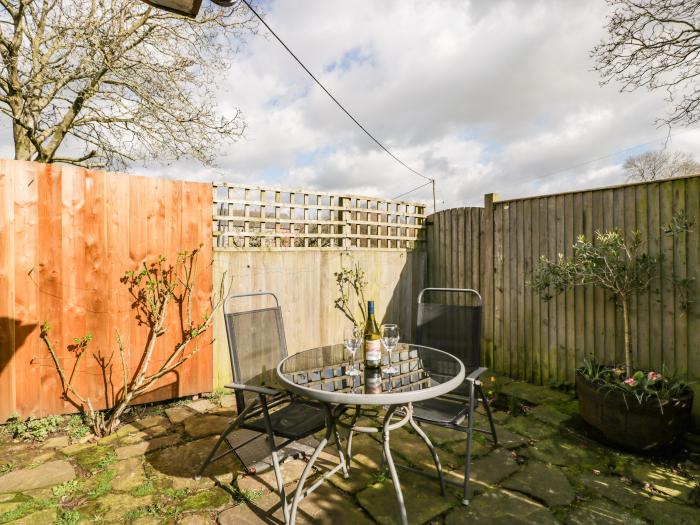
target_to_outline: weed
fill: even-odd
[[[189,489],[179,489],[167,488],[162,491],[164,495],[171,499],[181,499],[189,495]]]
[[[72,415],[68,420],[66,431],[71,441],[77,441],[86,436],[90,433],[90,428],[86,425],[84,423],[83,417],[80,415]]]
[[[5,427],[5,432],[9,434],[12,438],[24,441],[43,441],[51,434],[59,431],[64,420],[62,416],[54,415],[39,419],[31,417],[24,421],[15,413],[8,421]]]
[[[7,462],[7,463],[0,464],[0,474],[4,474],[10,472],[14,469],[15,465],[11,462]]]
[[[150,495],[155,492],[155,486],[152,480],[148,480],[141,485],[135,488],[131,491],[131,495],[135,497],[140,497]]]
[[[49,499],[34,499],[22,503],[14,509],[4,513],[0,514],[0,524],[8,523],[19,519],[31,513],[48,508],[54,503]]]
[[[75,479],[63,483],[63,484],[53,487],[52,490],[53,495],[58,498],[75,494],[79,490],[80,486],[80,480]]]
[[[97,470],[103,470],[110,465],[117,461],[117,454],[113,451],[108,452],[97,464]]]
[[[62,510],[58,515],[55,522],[55,525],[76,525],[81,517],[80,513],[75,510]]]
[[[369,484],[382,483],[390,479],[389,471],[385,468],[374,473],[372,480]]]
[[[262,490],[239,489],[238,487],[233,487],[233,496],[234,500],[238,503],[248,503],[250,504],[256,501],[262,496],[263,492]]]
[[[112,479],[116,476],[116,472],[111,470],[106,470],[96,475],[97,482],[94,488],[88,492],[87,496],[92,499],[96,499],[103,495],[111,489],[111,483]]]
[[[213,403],[220,407],[221,405],[221,401],[227,390],[223,387],[218,387],[207,396],[210,400]]]

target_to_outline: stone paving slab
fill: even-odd
[[[504,426],[508,430],[512,431],[532,440],[541,440],[546,439],[558,433],[558,430],[554,427],[550,425],[525,416],[511,417]],[[501,428],[504,428],[497,425],[497,435]]]
[[[539,405],[529,410],[528,415],[529,418],[534,418],[544,423],[555,426],[559,426],[570,421],[572,416],[569,414],[562,412],[551,406],[547,405]]]
[[[698,517],[700,510],[699,508],[675,503],[656,497],[649,500],[641,509],[642,515],[656,525],[698,525],[700,521]]]
[[[575,482],[583,488],[599,497],[606,498],[617,504],[621,505],[627,508],[634,508],[639,506],[648,501],[649,497],[641,488],[624,481],[622,478],[614,476],[582,474],[576,477]]]
[[[461,501],[455,496],[441,497],[439,485],[435,480],[416,474],[404,471],[398,471],[399,482],[403,491],[406,508],[410,524],[422,524],[434,518],[447,511]],[[399,509],[393,484],[389,479],[383,482],[373,484],[357,494],[357,498],[360,504],[379,524],[393,525],[399,521]]]
[[[76,478],[76,471],[72,464],[64,460],[58,460],[42,464],[32,469],[23,469],[10,472],[0,476],[0,493],[17,493],[57,485]]]
[[[119,460],[122,460],[137,456],[142,456],[148,453],[154,452],[163,448],[170,447],[176,444],[180,441],[181,437],[178,433],[165,436],[146,441],[142,441],[135,444],[117,448],[115,452]]]
[[[237,486],[242,491],[257,492],[264,493],[277,491],[277,481],[273,470],[269,470],[258,475],[248,475],[244,474],[238,477],[236,481]],[[295,459],[284,462],[280,467],[285,485],[296,484],[302,473],[307,463],[304,461]]]
[[[630,462],[625,463],[620,470],[621,474],[645,486],[645,489],[651,494],[661,494],[673,498],[677,498],[683,502],[690,503],[691,501],[690,494],[697,490],[698,484],[696,481],[690,480],[684,477],[670,469],[653,463],[635,460]]]
[[[584,466],[603,470],[607,467],[609,460],[606,456],[602,454],[597,446],[588,444],[584,441],[578,441],[559,436],[555,436],[535,443],[523,451],[523,455],[542,462],[549,463],[560,466],[567,466],[571,465]]]
[[[609,501],[605,500],[596,500],[583,503],[567,516],[566,525],[646,525],[646,521],[621,509]]]
[[[566,476],[558,468],[533,461],[528,463],[525,467],[502,483],[503,488],[517,491],[527,495],[534,499],[542,502],[549,507],[567,505],[573,501],[576,495]]]
[[[494,489],[475,497],[468,506],[457,506],[446,516],[445,525],[461,525],[474,523],[488,525],[518,525],[525,524],[554,525],[559,523],[546,507],[520,494],[498,489]]]
[[[206,414],[208,415],[196,415],[189,418],[184,421],[185,433],[190,437],[195,438],[199,438],[211,435],[220,435],[230,425],[231,421],[228,417]]]
[[[202,479],[198,481],[193,478],[214,446],[218,438],[214,435],[173,447],[164,449],[146,456],[146,464],[150,466],[154,472],[170,480],[175,488],[202,487],[202,480],[211,476],[228,478],[235,477],[243,471],[242,466],[236,460],[234,455],[230,454],[210,465],[205,472]]]
[[[197,414],[197,412],[190,408],[186,406],[178,406],[166,409],[165,408],[165,413],[168,418],[172,424],[176,425],[181,423],[192,416]]]

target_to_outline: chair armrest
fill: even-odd
[[[264,395],[276,395],[286,393],[283,391],[277,390],[261,386],[243,384],[235,383],[224,384],[225,388],[229,388],[235,390],[242,390]]]
[[[471,382],[477,381],[482,374],[488,370],[486,367],[479,367],[470,373],[465,379],[467,381],[473,381]]]

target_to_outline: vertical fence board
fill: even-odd
[[[674,291],[675,301],[672,306],[674,326],[674,346],[672,350],[675,359],[674,372],[685,376],[688,371],[688,352],[686,330],[687,332],[687,316],[684,310],[683,295],[680,289],[676,287]],[[673,252],[674,256],[673,265],[670,269],[672,277],[672,283],[685,281],[687,274],[687,234],[680,233],[672,236],[671,241],[674,247]],[[686,214],[686,180],[681,179],[672,182],[673,199],[673,213]]]
[[[691,232],[687,234],[687,263],[689,283],[688,297],[692,302],[688,303],[685,313],[688,325],[687,333],[688,347],[688,375],[692,378],[700,378],[700,264],[700,236],[698,232],[700,228],[700,178],[695,177],[687,180],[686,198],[687,202],[686,212],[688,217],[695,222]]]
[[[16,345],[15,332],[20,330],[20,339],[22,333],[30,330],[30,326],[22,326],[15,314],[15,255],[14,184],[14,175],[11,161],[0,160],[0,421],[4,420],[13,412],[16,402],[16,387],[14,354]]]

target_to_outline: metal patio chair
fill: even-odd
[[[488,402],[485,398],[479,377],[488,369],[481,366],[481,336],[482,302],[480,294],[476,291],[471,289],[439,288],[425,288],[418,295],[417,329],[416,334],[417,343],[443,350],[462,360],[467,376],[462,386],[447,396],[415,403],[413,417],[420,424],[426,423],[465,432],[467,436],[463,490],[463,504],[469,505],[469,485],[473,432],[480,432],[491,436],[495,447],[498,443],[496,432]],[[478,403],[482,403],[489,421],[490,430],[473,428],[474,411]],[[426,301],[424,297],[439,294],[450,294],[454,299],[451,304],[439,302]],[[430,363],[428,367],[433,375],[440,375],[440,363]]]
[[[255,475],[256,469],[248,466],[238,451],[265,433],[276,478],[277,488],[286,523],[288,519],[288,508],[280,466],[279,451],[293,442],[306,438],[326,427],[324,407],[293,397],[287,392],[276,388],[276,367],[279,361],[288,355],[281,311],[276,295],[266,292],[230,295],[224,303],[224,318],[233,372],[233,382],[225,387],[235,390],[238,416],[222,434],[196,476],[201,476],[210,464],[231,453],[235,454],[244,466],[247,473]],[[245,301],[251,303],[261,299],[274,299],[274,306],[241,310],[229,309],[230,304]],[[241,440],[239,436],[234,436],[233,432],[240,429],[251,431],[254,437]],[[228,449],[216,455],[221,446]]]

